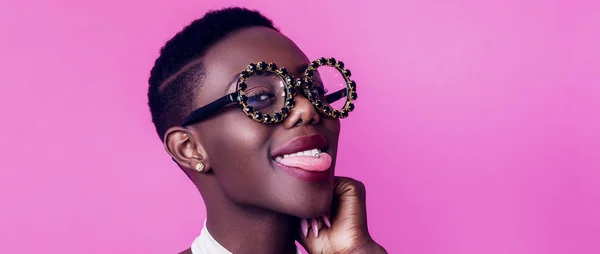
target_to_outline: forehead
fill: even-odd
[[[294,73],[298,67],[310,63],[305,54],[299,49],[295,43],[281,33],[265,27],[252,27],[234,32],[208,50],[203,58],[203,62],[206,72],[206,78],[205,83],[209,83],[212,86],[229,86],[231,79],[245,68],[248,64],[259,61],[272,62],[276,63],[279,67],[286,67],[290,72]]]

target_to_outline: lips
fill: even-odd
[[[323,135],[319,134],[313,134],[315,135],[305,136],[299,137],[292,140],[287,143],[279,148],[274,150],[272,154],[272,158],[274,159],[279,156],[294,154],[299,152],[308,150],[317,149],[322,152],[326,150],[327,146],[329,145],[327,139]]]
[[[327,139],[323,135],[315,134],[316,135],[305,136],[294,139],[284,145],[273,152],[272,157],[274,163],[277,167],[290,175],[300,180],[312,182],[318,182],[325,181],[331,177],[330,169],[332,164],[332,157],[325,152],[328,145]]]

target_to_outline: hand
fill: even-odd
[[[366,196],[364,184],[351,178],[341,177],[336,177],[334,185],[334,196],[333,200],[331,222],[326,216],[318,219],[303,219],[301,225],[301,232],[298,240],[305,249],[310,253],[370,253],[374,254],[381,253],[387,253],[384,248],[377,244],[371,237],[368,231],[366,215]]]

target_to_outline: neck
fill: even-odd
[[[262,211],[246,208],[244,209],[231,207],[228,209],[208,209],[207,214],[207,228],[211,235],[224,247],[232,253],[295,253],[296,249],[295,242],[295,233],[298,229],[292,226],[295,219],[288,216],[271,212]]]
[[[203,195],[207,210],[207,229],[217,242],[229,251],[233,253],[289,253],[296,254],[296,249],[295,239],[299,229],[299,221],[295,217],[262,209],[243,206],[234,203],[223,195]]]

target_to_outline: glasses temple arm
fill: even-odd
[[[347,96],[347,88],[344,88],[340,90],[325,96],[325,100],[327,103],[331,103],[336,101],[346,96]]]
[[[197,122],[206,118],[210,116],[216,112],[221,108],[230,103],[238,101],[237,96],[237,91],[224,96],[202,107],[195,110],[189,115],[185,119],[181,125],[184,126]]]

